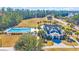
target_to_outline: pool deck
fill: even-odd
[[[3,32],[7,32],[12,29],[10,28],[8,29],[7,29]]]

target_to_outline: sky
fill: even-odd
[[[34,9],[34,10],[39,9],[48,9],[52,10],[50,9],[57,10],[79,10],[79,0],[0,0],[0,7],[21,7],[25,9],[25,8],[28,9]],[[29,7],[30,7],[31,8],[29,8]],[[35,7],[36,7],[37,8],[35,8]],[[74,7],[76,8],[73,8]]]

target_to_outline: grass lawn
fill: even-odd
[[[4,34],[0,35],[0,42],[2,45],[2,47],[13,47],[18,40],[21,36],[22,35],[7,35]],[[2,41],[2,42],[1,43],[1,41]]]
[[[43,20],[44,21],[49,21],[45,18],[31,18],[33,19],[22,20],[21,23],[16,26],[17,27],[38,27],[39,23],[38,25],[38,22],[42,22],[39,24],[44,24]]]

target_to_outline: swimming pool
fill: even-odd
[[[10,28],[8,29],[4,32],[13,33],[24,33],[31,32],[32,28]]]

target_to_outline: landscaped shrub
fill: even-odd
[[[76,31],[75,34],[78,35],[79,35],[79,31]]]
[[[37,37],[33,36],[29,33],[28,34],[24,34],[16,44],[15,47],[16,50],[27,51],[36,51],[41,50],[42,44],[42,40],[41,39],[37,39]]]

